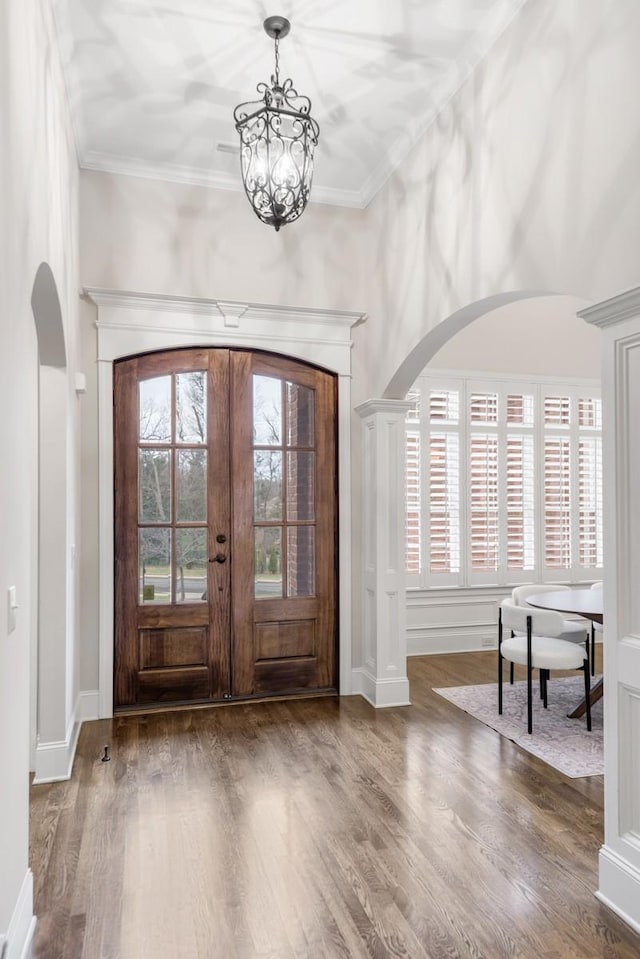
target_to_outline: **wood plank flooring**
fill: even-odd
[[[87,724],[82,728],[73,777],[70,782],[32,787],[32,863],[38,920],[34,954],[37,959],[347,959],[534,959],[639,959],[640,939],[596,900],[597,854],[603,836],[602,779],[569,780],[431,692],[432,687],[494,680],[496,652],[410,659],[412,707],[375,711],[359,697],[278,702],[130,716]],[[100,762],[105,743],[111,746],[112,762]]]

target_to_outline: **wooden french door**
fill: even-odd
[[[293,360],[247,351],[220,349],[190,349],[145,355],[116,362],[114,372],[115,442],[115,707],[123,708],[336,690],[336,385],[334,376]]]

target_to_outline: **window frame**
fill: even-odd
[[[419,415],[407,419],[407,432],[418,432],[420,442],[419,525],[419,572],[406,573],[408,588],[428,589],[448,587],[505,587],[527,582],[588,582],[602,577],[602,566],[580,566],[580,516],[590,511],[584,504],[585,496],[595,514],[591,551],[602,557],[602,475],[599,482],[579,471],[580,440],[585,437],[595,437],[595,453],[591,460],[601,471],[602,457],[602,409],[594,426],[579,426],[579,400],[601,400],[600,385],[592,380],[534,377],[454,371],[421,374],[410,392],[419,391]],[[430,512],[428,507],[430,435],[450,431],[458,436],[460,568],[458,572],[432,572],[430,568]],[[494,570],[473,570],[471,566],[469,454],[473,433],[498,436],[498,568]],[[532,524],[534,568],[507,569],[507,483],[506,444],[509,436],[531,436],[533,447],[533,520]],[[542,469],[545,437],[564,436],[568,438],[570,459],[569,516],[571,565],[567,567],[545,566],[544,477]],[[451,390],[459,392],[459,421],[441,426],[430,422],[430,392]],[[498,393],[498,416],[494,423],[473,425],[470,420],[470,398],[473,393]],[[533,396],[533,425],[507,424],[506,399],[509,394]],[[543,419],[544,399],[556,397],[569,397],[570,421],[568,425],[544,424]],[[583,490],[582,505],[580,499],[581,478]]]

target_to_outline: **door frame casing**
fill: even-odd
[[[291,308],[208,299],[85,288],[84,294],[97,308],[98,409],[99,663],[98,709],[100,719],[113,717],[114,620],[113,361],[145,352],[193,347],[232,347],[276,352],[323,368],[338,375],[338,569],[339,691],[342,696],[352,694],[351,515],[351,328],[366,318],[363,313]]]

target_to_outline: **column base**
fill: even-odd
[[[640,871],[608,847],[602,846],[599,855],[599,888],[595,896],[639,934],[640,932]]]
[[[352,692],[361,695],[374,707],[380,708],[411,705],[409,693],[409,680],[405,677],[386,679],[377,679],[363,667],[352,670]]]

